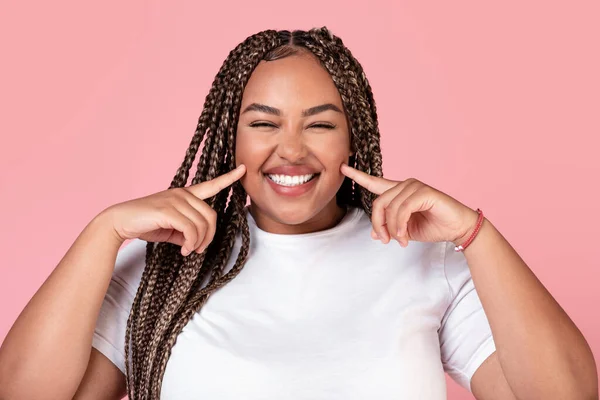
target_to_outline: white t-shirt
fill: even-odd
[[[249,212],[250,247],[248,260],[238,276],[211,295],[178,336],[165,370],[161,392],[162,400],[211,399],[381,399],[446,399],[445,371],[464,388],[470,391],[470,379],[482,362],[496,350],[489,324],[474,286],[464,254],[455,251],[452,242],[425,243],[412,241],[405,249],[395,241],[385,244],[370,237],[371,221],[361,208],[350,208],[341,222],[331,229],[313,233],[294,235],[273,234],[259,229]],[[145,263],[146,241],[135,239],[119,251],[112,280],[102,306],[93,338],[93,346],[106,356],[124,373],[124,342],[127,320]],[[232,267],[241,244],[239,235],[225,271]]]

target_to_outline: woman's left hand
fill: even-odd
[[[463,244],[474,229],[478,218],[477,212],[448,195],[416,179],[412,178],[402,181],[394,181],[369,175],[342,163],[341,172],[361,186],[378,196],[373,203],[371,220],[373,225],[372,237],[388,244],[392,238],[397,240],[402,247],[406,247],[409,240],[428,242],[450,241],[457,245]]]

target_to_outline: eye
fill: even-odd
[[[310,128],[327,129],[332,130],[330,129],[335,129],[336,126],[335,125],[325,124],[314,124],[309,127]]]
[[[257,122],[249,124],[250,127],[269,127],[276,128],[276,126],[272,124],[264,122]]]

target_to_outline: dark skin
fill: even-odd
[[[341,164],[347,161],[351,154],[349,129],[341,98],[330,75],[312,54],[304,52],[274,61],[262,61],[253,72],[243,93],[236,139],[236,164],[245,164],[247,171],[240,181],[251,199],[250,211],[260,229],[278,234],[297,234],[319,231],[335,226],[345,214],[345,210],[336,204],[336,195],[345,177],[340,171]],[[299,196],[283,196],[274,191],[268,181],[265,171],[279,166],[305,166],[318,173],[315,185],[310,191]],[[279,116],[264,109],[248,108],[251,104],[260,104],[279,110]],[[302,112],[321,105],[332,105],[307,116]]]

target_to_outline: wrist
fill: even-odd
[[[479,216],[478,212],[469,208],[467,217],[465,217],[466,224],[467,228],[462,231],[464,232],[451,242],[456,246],[461,246],[465,244],[476,229]]]
[[[120,248],[125,241],[117,232],[114,227],[113,219],[111,213],[111,208],[109,207],[101,212],[92,219],[88,225],[89,229],[93,230],[104,237],[110,242],[117,248]]]

